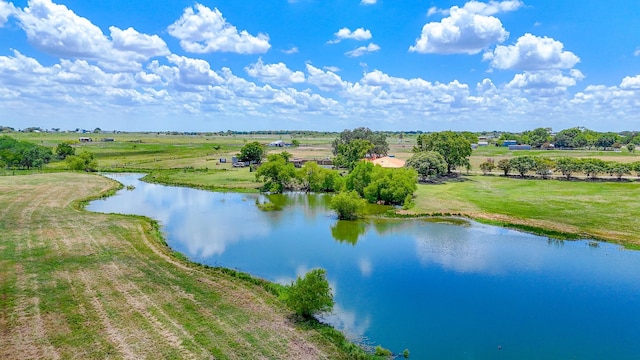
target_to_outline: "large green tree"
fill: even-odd
[[[256,180],[265,182],[263,190],[275,193],[282,193],[285,189],[289,188],[290,184],[296,179],[296,170],[293,164],[287,161],[290,155],[289,153],[284,152],[280,154],[271,154],[267,156],[267,161],[258,168],[256,172]]]
[[[346,145],[356,140],[365,140],[372,144],[372,146],[366,154],[378,156],[386,156],[389,150],[389,146],[386,139],[386,135],[384,133],[374,132],[368,128],[364,127],[360,127],[352,130],[347,129],[341,132],[338,136],[332,143],[332,149],[334,156],[338,156],[342,151],[341,145]]]
[[[287,305],[293,309],[298,315],[304,318],[309,319],[318,314],[331,311],[334,305],[334,301],[332,292],[326,276],[326,270],[319,268],[310,270],[303,278],[298,277],[295,282],[290,285],[286,301]]]
[[[55,150],[55,152],[59,159],[64,159],[68,156],[73,155],[75,155],[75,149],[68,143],[64,142],[59,144],[58,144]]]
[[[447,174],[447,164],[440,153],[433,151],[422,151],[415,154],[408,159],[405,166],[415,169],[422,178],[437,177]]]
[[[550,142],[552,138],[550,137],[551,132],[551,128],[537,128],[533,130],[523,132],[521,139],[533,147],[537,148],[541,148],[544,144]]]
[[[297,177],[302,185],[302,189],[308,192],[335,192],[340,191],[344,183],[344,179],[337,171],[323,168],[313,161],[308,161],[297,171]]]
[[[374,146],[370,141],[361,139],[356,139],[347,143],[338,145],[338,152],[334,159],[334,164],[336,167],[349,169],[350,171],[354,169],[361,160],[368,154]]]
[[[414,169],[406,168],[383,168],[380,166],[375,166],[373,170],[371,182],[363,189],[365,199],[371,203],[380,203],[394,205],[403,205],[406,199],[411,199],[413,194],[417,189],[417,173]]]
[[[241,149],[238,158],[240,161],[247,162],[261,163],[265,155],[265,150],[263,146],[258,142],[252,142],[245,144]]]
[[[434,151],[439,153],[444,159],[447,165],[447,173],[449,174],[458,167],[469,166],[469,158],[472,152],[471,144],[467,138],[462,134],[451,131],[445,131],[419,135],[417,139],[417,146],[413,148],[414,153],[426,151]]]
[[[573,148],[580,147],[581,143],[578,142],[578,138],[582,133],[582,129],[575,127],[574,128],[566,129],[559,131],[554,137],[554,145],[558,148]]]

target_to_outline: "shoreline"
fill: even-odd
[[[251,285],[257,286],[279,299],[285,286],[253,275],[249,273],[221,266],[211,266],[190,260],[183,254],[170,247],[161,231],[161,224],[156,220],[143,215],[123,214],[105,214],[134,218],[146,222],[149,226],[146,234],[154,240],[158,247],[154,248],[152,243],[146,243],[151,249],[170,263],[185,270],[202,272],[203,275],[214,275],[210,273],[223,275]],[[307,331],[312,330],[318,331],[324,338],[346,354],[365,359],[379,359],[375,356],[365,351],[366,344],[360,344],[350,341],[344,333],[330,325],[316,319],[303,322],[294,321],[294,325]],[[75,201],[72,205],[75,210],[91,213],[95,213],[86,209],[86,206],[92,201],[98,200],[115,195],[118,191],[123,189],[124,185],[118,181],[107,177],[100,173],[94,174],[106,179],[114,185],[97,195]],[[164,184],[160,185],[186,187],[209,191],[219,191],[215,190],[203,189],[187,185]],[[145,180],[149,173],[139,172],[144,175],[139,181],[149,182]],[[282,301],[281,306],[287,307]],[[234,189],[228,192],[236,192]]]
[[[450,217],[460,217],[473,220],[482,223],[516,230],[532,234],[563,240],[577,240],[582,239],[606,242],[620,245],[629,250],[640,250],[640,244],[635,243],[616,236],[604,236],[589,232],[568,229],[568,226],[559,223],[548,226],[536,224],[529,219],[522,219],[496,213],[457,211],[452,209],[433,212],[414,212],[410,209],[406,210],[398,209],[391,213],[383,213],[382,217],[397,218],[427,218]],[[257,189],[210,186],[202,186],[185,182],[174,182],[149,178],[150,173],[140,172],[146,175],[139,180],[150,183],[154,183],[169,186],[177,186],[217,192],[260,193]],[[542,180],[540,179],[522,179],[518,177],[512,178],[507,179],[515,181]],[[546,181],[554,181],[567,182],[563,179],[546,179]],[[630,182],[607,181],[613,183],[632,183]],[[576,182],[587,183],[593,182],[581,180]]]

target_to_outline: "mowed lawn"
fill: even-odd
[[[583,236],[609,240],[636,247],[640,246],[640,182],[597,182],[508,178],[496,176],[467,176],[464,180],[435,185],[419,185],[417,193],[416,204],[411,213],[446,213],[467,215],[475,218],[535,227]]]
[[[0,177],[0,359],[211,359],[340,359],[346,357],[314,330],[302,330],[289,320],[290,311],[261,286],[236,278],[214,269],[206,269],[189,263],[175,256],[161,243],[156,230],[148,220],[138,217],[89,213],[74,207],[75,201],[104,192],[114,187],[114,181],[95,175],[67,173]]]

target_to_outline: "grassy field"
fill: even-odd
[[[637,243],[638,233],[633,231],[634,221],[635,183],[576,182],[509,179],[498,177],[499,171],[495,170],[492,177],[471,176],[472,181],[428,187],[420,186],[416,200],[417,206],[413,211],[427,213],[463,213],[476,218],[491,219],[628,243]],[[31,133],[12,135],[22,139],[50,146],[66,140],[76,140],[80,136],[91,136],[98,140],[103,137],[112,137],[116,141],[75,144],[78,150],[88,150],[95,153],[102,171],[137,171],[150,173],[146,181],[214,190],[255,191],[260,185],[246,168],[237,169],[219,162],[220,157],[229,159],[238,153],[243,145],[253,140],[266,144],[275,140],[291,141],[289,135],[239,135],[225,136],[203,135],[169,135],[153,133],[81,135],[73,133],[64,134]],[[480,175],[479,164],[490,158],[497,162],[501,159],[524,155],[544,156],[555,158],[566,156],[581,158],[591,157],[608,161],[631,162],[640,161],[640,151],[631,153],[624,149],[620,152],[588,150],[550,150],[512,151],[504,147],[487,146],[475,149],[470,159],[472,166],[471,175]],[[331,157],[331,143],[336,135],[329,135],[322,137],[296,137],[302,146],[295,148],[267,148],[271,153],[285,150],[300,158],[313,159]],[[408,159],[417,140],[415,135],[402,138],[389,137],[390,153],[401,159]],[[65,164],[60,161],[47,165],[46,170],[64,169]],[[611,189],[629,189],[618,193]],[[602,179],[609,179],[609,175],[602,175]],[[636,182],[635,176],[626,178]]]
[[[303,330],[289,319],[290,312],[262,285],[238,278],[222,270],[204,268],[190,263],[173,254],[161,241],[156,227],[145,218],[91,213],[78,209],[77,200],[109,191],[116,183],[100,176],[74,173],[51,173],[0,177],[0,319],[0,359],[64,359],[71,358],[94,359],[206,359],[348,359],[326,335],[316,330]]]
[[[638,202],[640,191],[640,182],[597,182],[529,179],[517,179],[494,176],[466,176],[460,181],[455,181],[434,185],[419,185],[416,195],[416,206],[408,212],[412,214],[458,214],[503,224],[513,224],[539,232],[547,230],[576,235],[582,237],[602,239],[620,243],[630,247],[640,249],[640,209]]]

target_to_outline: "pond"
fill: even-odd
[[[138,180],[141,175],[108,175],[135,190],[120,190],[114,197],[92,202],[87,209],[94,211],[144,215],[159,221],[169,246],[195,262],[237,269],[284,285],[315,267],[325,268],[336,299],[335,311],[323,319],[356,340],[372,345],[381,344],[399,354],[407,347],[415,359],[640,359],[640,307],[640,252],[627,250],[615,245],[590,241],[560,241],[463,220],[440,221],[379,219],[357,222],[341,222],[327,207],[329,196],[297,194],[272,197],[256,194],[220,193],[145,183]],[[271,201],[282,207],[282,211],[262,211],[256,205]]]

